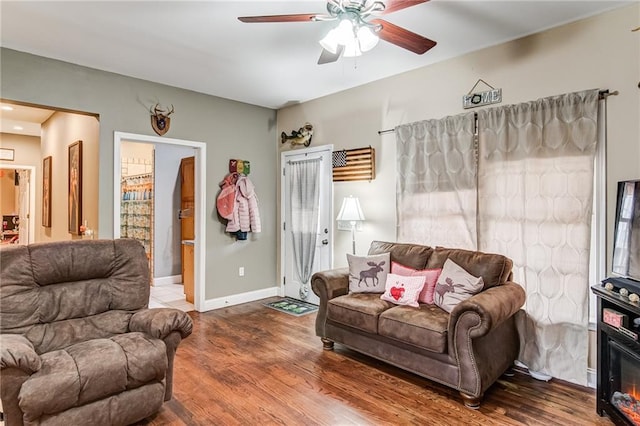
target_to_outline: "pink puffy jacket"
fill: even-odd
[[[253,183],[245,176],[239,176],[235,187],[236,195],[234,208],[232,218],[227,222],[226,231],[232,233],[237,231],[248,232],[261,232],[261,224],[258,206],[258,202]]]

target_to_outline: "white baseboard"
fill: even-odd
[[[250,302],[270,297],[278,296],[281,287],[277,286],[244,293],[226,296],[218,298],[205,300],[204,306],[201,312],[204,312]]]
[[[587,371],[587,386],[591,388],[597,388],[597,370],[593,368],[588,368]]]
[[[165,285],[178,284],[182,283],[182,276],[180,275],[176,275],[172,276],[168,276],[155,278],[153,280],[153,285],[156,286],[161,286]]]

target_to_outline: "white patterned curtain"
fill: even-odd
[[[320,194],[320,181],[319,177],[321,162],[321,158],[305,160],[290,161],[291,214],[291,230],[294,260],[298,277],[301,283],[299,294],[302,300],[307,300],[310,288],[309,282],[313,269],[318,230]]]
[[[19,244],[25,245],[29,243],[29,221],[33,219],[29,217],[30,201],[29,196],[30,174],[30,170],[25,169],[17,171],[19,178],[19,195],[18,199],[19,207]]]
[[[401,241],[473,249],[477,249],[476,220],[477,193],[476,188],[476,151],[474,142],[475,120],[473,113],[435,120],[427,120],[399,126],[395,130],[397,145],[397,186],[396,190],[397,218],[397,239]]]
[[[520,360],[532,370],[583,385],[587,385],[589,260],[594,163],[598,136],[598,91],[594,90],[548,98],[526,103],[482,110],[478,115],[480,152],[479,165],[479,250],[506,254],[514,261],[514,281],[524,286],[527,296],[524,314],[518,318],[521,345]]]

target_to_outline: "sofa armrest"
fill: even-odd
[[[15,368],[23,371],[29,375],[39,370],[42,364],[40,356],[35,351],[31,342],[22,335],[14,334],[0,334],[0,369],[4,369]]]
[[[519,344],[514,322],[508,320],[516,314],[525,302],[525,292],[521,286],[510,281],[483,291],[460,303],[452,310],[449,321],[448,342],[450,353],[460,370],[459,390],[472,398],[480,397],[489,385],[495,381],[513,361],[517,357]]]
[[[164,339],[174,331],[178,332],[183,339],[192,333],[193,323],[191,317],[184,312],[177,309],[167,308],[154,308],[152,309],[146,309],[136,312],[131,318],[129,324],[129,330],[133,332],[143,332],[153,337]]]
[[[519,285],[512,282],[507,282],[504,284],[492,287],[477,294],[468,299],[461,302],[451,311],[449,322],[449,334],[453,337],[462,331],[457,323],[460,318],[466,313],[472,312],[477,314],[478,321],[468,322],[471,326],[469,329],[469,338],[475,338],[485,335],[490,331],[515,314],[523,305],[525,301],[525,290]]]
[[[311,285],[314,293],[319,297],[320,301],[315,323],[316,331],[316,335],[322,338],[326,337],[325,328],[327,316],[328,301],[336,297],[347,294],[349,289],[349,268],[341,268],[314,273],[311,279]]]
[[[311,279],[312,288],[315,294],[322,300],[328,300],[348,293],[349,285],[349,269],[345,267],[346,268],[341,268],[314,273]]]

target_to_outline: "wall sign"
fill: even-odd
[[[501,89],[497,89],[487,83],[483,79],[478,79],[469,92],[463,96],[462,101],[464,109],[472,108],[502,102],[502,93]],[[490,90],[479,92],[474,92],[479,83],[482,83],[490,89]]]
[[[486,105],[498,103],[502,102],[502,94],[501,89],[491,89],[491,90],[469,94],[463,96],[463,108],[467,109]]]

